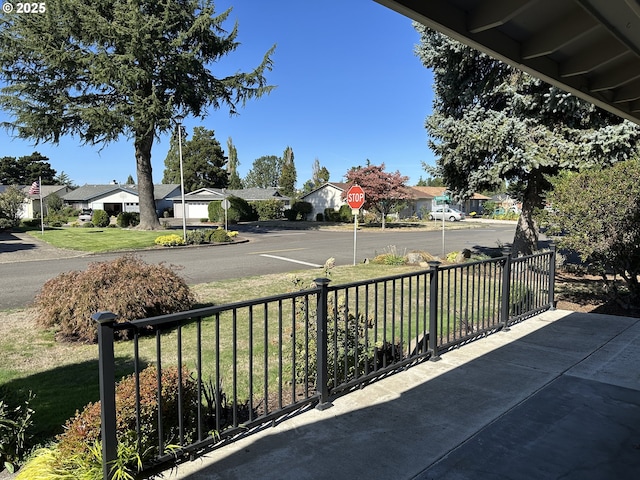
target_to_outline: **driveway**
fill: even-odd
[[[86,255],[86,253],[71,250],[59,249],[26,233],[10,232],[0,232],[0,264],[5,263],[46,260],[76,257]]]

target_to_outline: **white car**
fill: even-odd
[[[465,214],[459,210],[449,207],[437,207],[437,208],[429,212],[428,220],[442,220],[444,214],[444,219],[450,221],[460,221],[465,218]]]
[[[82,209],[81,213],[79,215],[78,219],[82,222],[90,221],[92,220],[92,216],[93,214],[92,209]]]

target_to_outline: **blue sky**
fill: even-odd
[[[330,171],[332,181],[341,181],[350,167],[365,164],[368,158],[372,164],[385,163],[387,172],[397,170],[410,177],[409,184],[414,185],[421,175],[427,179],[422,163],[434,164],[434,156],[428,148],[424,120],[431,111],[433,94],[431,72],[424,68],[413,52],[418,36],[408,19],[371,0],[335,0],[313,1],[289,0],[218,0],[215,7],[220,12],[233,5],[228,30],[237,19],[239,26],[239,49],[213,67],[214,74],[221,76],[241,70],[248,71],[259,64],[265,52],[275,43],[274,68],[267,76],[269,83],[278,87],[269,95],[249,102],[239,115],[230,118],[227,110],[210,110],[205,120],[186,118],[184,124],[189,134],[196,125],[215,130],[215,136],[226,152],[227,137],[231,137],[238,152],[240,177],[244,176],[256,158],[266,155],[281,156],[288,145],[293,148],[299,188],[311,177],[312,164],[316,158]],[[104,147],[82,146],[76,138],[65,137],[58,146],[47,144],[34,145],[29,142],[11,138],[8,132],[0,129],[0,156],[19,157],[37,151],[48,157],[53,168],[59,173],[63,171],[78,185],[108,183],[113,180],[124,183],[130,174],[136,179],[133,141],[123,137],[117,142]],[[161,183],[169,142],[169,136],[163,136],[153,144],[152,159],[154,182]],[[0,122],[8,119],[6,112],[0,112]]]

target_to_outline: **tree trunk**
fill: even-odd
[[[137,171],[139,201],[140,221],[138,228],[144,230],[153,230],[160,229],[160,223],[158,219],[154,197],[154,190],[151,161],[151,151],[153,143],[153,131],[149,129],[148,133],[136,135],[135,143],[135,151]]]
[[[535,208],[542,206],[541,184],[544,180],[540,173],[529,177],[525,191],[523,200],[522,211],[518,220],[511,253],[515,256],[524,255],[530,255],[538,249],[538,242],[539,238],[537,226],[534,221],[533,214]]]

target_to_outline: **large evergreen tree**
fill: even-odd
[[[229,180],[229,185],[227,186],[231,189],[242,189],[243,187],[242,181],[238,173],[238,169],[239,161],[236,148],[233,142],[231,137],[228,137],[227,142],[227,149],[228,159],[227,168]]]
[[[64,185],[73,188],[75,188],[74,183],[70,176],[63,171],[62,171],[56,175],[53,180],[53,183],[57,185]]]
[[[319,186],[329,181],[330,173],[327,168],[321,165],[319,159],[315,157],[312,167],[312,180],[314,184],[314,188]]]
[[[43,185],[51,185],[56,183],[56,171],[51,166],[49,162],[49,158],[44,156],[37,152],[33,152],[31,155],[19,157],[4,157],[0,158],[0,184],[9,185],[30,185],[32,182],[41,178]]]
[[[447,186],[460,198],[467,198],[475,192],[494,189],[506,180],[514,191],[520,191],[523,208],[516,230],[513,245],[514,253],[529,253],[537,248],[538,233],[533,216],[534,209],[541,206],[545,191],[549,188],[548,177],[563,169],[579,169],[595,165],[605,165],[629,158],[637,149],[638,127],[573,96],[419,24],[414,24],[422,39],[415,50],[424,65],[433,70],[435,95],[432,115],[427,119],[426,127],[430,136],[430,145],[438,157],[437,166],[430,173],[442,178]]]
[[[4,124],[21,138],[28,138],[38,142],[58,142],[63,135],[76,135],[84,144],[103,144],[125,137],[133,141],[140,202],[140,227],[148,229],[160,228],[154,201],[151,155],[153,143],[157,136],[172,129],[172,119],[178,114],[205,117],[208,109],[228,108],[232,115],[247,101],[270,91],[263,74],[272,67],[270,50],[255,70],[217,78],[211,69],[216,62],[238,48],[236,24],[229,33],[223,28],[231,10],[215,15],[214,0],[122,0],[91,2],[79,0],[48,0],[45,13],[34,15],[4,15],[0,17],[0,80],[6,84],[0,92],[0,107],[12,115],[13,121]]]
[[[282,160],[282,164],[279,182],[279,186],[283,194],[290,197],[295,194],[295,186],[297,179],[297,175],[294,160],[294,154],[293,149],[289,146],[287,146],[283,154]]]
[[[257,187],[259,188],[278,187],[282,169],[282,159],[273,155],[268,156],[262,156],[254,161],[251,169],[247,174],[243,182],[245,188]]]
[[[184,181],[186,193],[203,187],[224,188],[228,187],[228,174],[225,167],[226,158],[220,144],[215,138],[214,131],[195,126],[192,139],[187,140],[184,133],[182,139],[182,150]],[[170,148],[165,159],[165,167],[162,183],[180,183],[179,148],[177,134],[174,134],[171,141]]]
[[[312,167],[312,178],[308,180],[303,184],[302,191],[303,194],[307,194],[325,183],[329,181],[330,173],[326,167],[320,165],[320,162],[318,158],[315,158]]]

